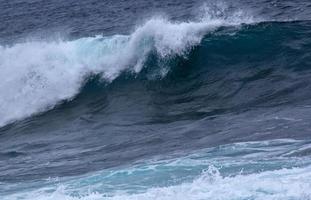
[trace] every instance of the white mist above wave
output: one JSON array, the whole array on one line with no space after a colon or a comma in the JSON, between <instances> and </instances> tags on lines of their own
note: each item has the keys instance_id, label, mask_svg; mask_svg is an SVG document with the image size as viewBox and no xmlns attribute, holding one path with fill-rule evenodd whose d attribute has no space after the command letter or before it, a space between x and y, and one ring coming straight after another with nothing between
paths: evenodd
<instances>
[{"instance_id":1,"label":"white mist above wave","mask_svg":"<svg viewBox=\"0 0 311 200\"><path fill-rule=\"evenodd\" d=\"M221 26L227 26L238 25L242 23L250 23L253 21L241 12L234 13L230 16L226 16L225 13L219 14L219 9L216 14L209 9L205 9L205 13L200 20L188 22L172 22L165 18L157 17L151 19L139 27L130 35L116 35L109 37L96 36L96 37L83 38L72 41L65 41L61 40L49 42L45 41L35 41L22 43L9 46L0 46L0 127L12 122L25 118L37 113L42 112L53 107L63 100L70 100L78 93L88 75L99 74L106 80L111 81L121 73L126 70L135 73L140 72L150 52L155 52L159 58L166 58L176 55L184 56L192 47L198 44L207 32L212 31Z\"/></svg>"}]
</instances>

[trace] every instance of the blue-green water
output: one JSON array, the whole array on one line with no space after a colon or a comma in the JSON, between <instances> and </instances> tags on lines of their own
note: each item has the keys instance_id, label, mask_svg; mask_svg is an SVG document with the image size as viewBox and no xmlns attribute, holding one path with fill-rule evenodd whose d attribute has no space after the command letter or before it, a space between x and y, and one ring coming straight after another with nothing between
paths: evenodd
<instances>
[{"instance_id":1,"label":"blue-green water","mask_svg":"<svg viewBox=\"0 0 311 200\"><path fill-rule=\"evenodd\" d=\"M273 140L269 141L238 143L200 150L186 155L176 155L165 158L145 161L138 161L133 165L109 169L72 178L56 178L3 187L10 193L10 188L19 188L19 193L8 195L3 199L176 199L294 199L307 199L311 196L309 189L311 185L310 161L303 156L306 151L310 151L310 142L295 140Z\"/></svg>"}]
</instances>

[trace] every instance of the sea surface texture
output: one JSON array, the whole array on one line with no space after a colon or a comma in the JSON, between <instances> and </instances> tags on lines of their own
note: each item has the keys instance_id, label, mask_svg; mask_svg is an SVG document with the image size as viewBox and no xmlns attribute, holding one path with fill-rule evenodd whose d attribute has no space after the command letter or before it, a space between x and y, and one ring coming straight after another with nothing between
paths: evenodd
<instances>
[{"instance_id":1,"label":"sea surface texture","mask_svg":"<svg viewBox=\"0 0 311 200\"><path fill-rule=\"evenodd\" d=\"M311 200L311 0L305 0L82 0L0 0L0 200Z\"/></svg>"}]
</instances>

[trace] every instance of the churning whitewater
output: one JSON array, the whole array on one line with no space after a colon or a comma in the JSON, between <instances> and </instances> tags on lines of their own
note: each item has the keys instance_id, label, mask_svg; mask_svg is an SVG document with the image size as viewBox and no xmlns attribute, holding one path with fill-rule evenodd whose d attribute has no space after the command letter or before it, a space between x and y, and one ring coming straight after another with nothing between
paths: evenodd
<instances>
[{"instance_id":1,"label":"churning whitewater","mask_svg":"<svg viewBox=\"0 0 311 200\"><path fill-rule=\"evenodd\" d=\"M77 178L64 180L52 179L44 183L45 187L39 190L25 192L20 194L16 194L6 198L4 200L19 199L42 199L54 200L63 199L74 200L105 199L109 200L120 199L163 199L167 200L176 199L209 199L213 200L234 199L256 199L260 200L269 199L311 199L311 193L309 189L311 185L310 161L290 157L294 154L300 153L305 149L310 147L310 141L285 140L276 140L272 141L240 143L202 150L191 155L184 157L141 163L129 168L103 171ZM178 177L167 187L165 180L170 177ZM278 163L291 168L285 169L280 169L277 165ZM130 185L123 186L124 181L133 183ZM296 151L297 146L304 147ZM239 155L243 151L243 156ZM90 183L93 187L88 187ZM270 170L264 169L270 167Z\"/></svg>"}]
</instances>

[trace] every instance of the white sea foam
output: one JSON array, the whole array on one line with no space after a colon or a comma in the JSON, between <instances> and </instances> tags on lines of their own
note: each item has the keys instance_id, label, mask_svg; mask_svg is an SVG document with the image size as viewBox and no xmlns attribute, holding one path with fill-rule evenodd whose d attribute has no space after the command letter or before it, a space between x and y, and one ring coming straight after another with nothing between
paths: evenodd
<instances>
[{"instance_id":1,"label":"white sea foam","mask_svg":"<svg viewBox=\"0 0 311 200\"><path fill-rule=\"evenodd\" d=\"M77 194L68 194L65 187L61 186L55 191L51 193L44 191L29 192L22 195L15 195L3 198L6 200L25 199L40 200L119 200L157 200L155 199L166 200L176 199L181 200L185 199L190 200L194 199L223 200L267 200L299 200L303 199L306 200L311 199L311 170L310 166L302 168L284 169L244 175L229 176L225 177L221 175L217 169L211 166L198 177L192 181L183 183L176 185L164 187L156 187L150 188L143 192L139 193L128 193L125 191L120 191L110 194L92 193L81 195Z\"/></svg>"},{"instance_id":2,"label":"white sea foam","mask_svg":"<svg viewBox=\"0 0 311 200\"><path fill-rule=\"evenodd\" d=\"M115 169L109 169L76 177L64 177L57 179L14 184L3 184L2 187L6 194L0 192L3 200L135 200L153 200L157 199L162 200L180 199L195 200L199 199L218 200L302 200L311 200L311 166L308 157L287 157L287 152L297 148L309 147L310 141L286 140L276 140L240 143L224 145L194 152L189 155L176 158L144 161L137 164ZM236 156L227 156L232 153Z\"/></svg>"},{"instance_id":3,"label":"white sea foam","mask_svg":"<svg viewBox=\"0 0 311 200\"><path fill-rule=\"evenodd\" d=\"M215 30L218 26L228 26L254 22L249 17L245 16L240 12L233 13L231 17L223 15L220 17L214 15L209 9L205 9L205 13L199 20L188 22L174 22L162 17L156 17L149 20L138 28L130 35L116 35L109 37L98 36L69 41L60 40L56 41L36 41L21 43L10 46L0 46L0 126L4 126L8 123L25 118L37 113L50 109L63 100L70 100L78 93L80 88L88 75L93 74L99 74L108 81L112 81L122 72L126 70L136 73L140 72L148 55L152 51L156 53L160 58L166 58L175 55L185 55L190 48L198 44L207 32Z\"/></svg>"}]
</instances>

